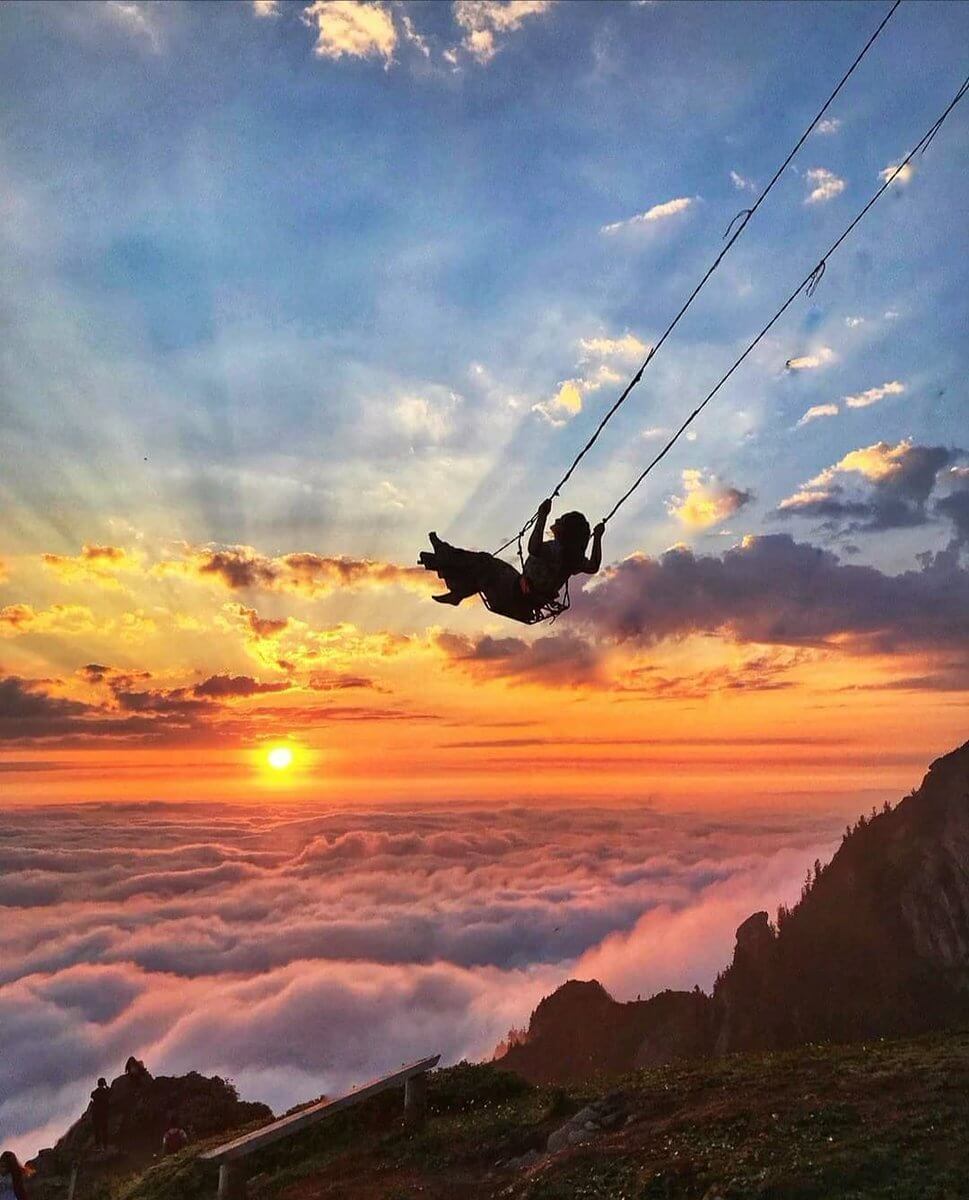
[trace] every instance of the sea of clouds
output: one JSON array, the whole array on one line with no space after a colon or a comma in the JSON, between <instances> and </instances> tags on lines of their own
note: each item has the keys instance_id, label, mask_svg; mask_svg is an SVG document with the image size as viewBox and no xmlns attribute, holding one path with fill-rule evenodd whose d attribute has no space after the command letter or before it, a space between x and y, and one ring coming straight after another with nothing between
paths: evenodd
<instances>
[{"instance_id":1,"label":"sea of clouds","mask_svg":"<svg viewBox=\"0 0 969 1200\"><path fill-rule=\"evenodd\" d=\"M82 1112L96 1077L118 1075L128 1054L138 1055L156 1075L196 1070L231 1077L245 1098L262 1099L277 1111L321 1093L333 1094L422 1055L440 1052L445 1062L488 1057L510 1027L524 1025L538 1000L569 977L598 978L621 1000L667 987L708 987L732 954L734 929L750 912L796 898L806 868L836 846L844 816L778 812L717 816L652 809L485 807L348 810L139 804L42 808L9 812L0 824L0 1142L26 1155L51 1142Z\"/></svg>"}]
</instances>

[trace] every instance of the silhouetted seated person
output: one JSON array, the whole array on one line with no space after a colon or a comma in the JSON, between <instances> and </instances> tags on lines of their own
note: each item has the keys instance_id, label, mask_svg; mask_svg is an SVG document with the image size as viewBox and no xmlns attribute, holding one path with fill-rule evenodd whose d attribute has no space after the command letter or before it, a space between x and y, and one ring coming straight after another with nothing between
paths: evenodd
<instances>
[{"instance_id":1,"label":"silhouetted seated person","mask_svg":"<svg viewBox=\"0 0 969 1200\"><path fill-rule=\"evenodd\" d=\"M552 540L545 540L545 526L553 501L547 498L539 507L527 546L528 554L521 574L514 566L487 553L470 551L449 545L432 532L429 537L434 549L433 553L421 552L420 562L426 569L437 572L449 590L432 598L439 603L455 605L476 594L483 594L490 611L529 625L536 620L544 607L555 600L572 575L595 574L601 566L601 542L605 525L601 521L592 532L592 553L586 557L590 536L589 522L581 512L567 512L551 525Z\"/></svg>"},{"instance_id":2,"label":"silhouetted seated person","mask_svg":"<svg viewBox=\"0 0 969 1200\"><path fill-rule=\"evenodd\" d=\"M0 1200L28 1200L28 1195L26 1179L30 1169L22 1166L14 1153L10 1151L4 1151L0 1156Z\"/></svg>"},{"instance_id":3,"label":"silhouetted seated person","mask_svg":"<svg viewBox=\"0 0 969 1200\"><path fill-rule=\"evenodd\" d=\"M125 1063L124 1073L126 1078L136 1085L140 1084L151 1078L150 1074L142 1061L131 1055Z\"/></svg>"}]
</instances>

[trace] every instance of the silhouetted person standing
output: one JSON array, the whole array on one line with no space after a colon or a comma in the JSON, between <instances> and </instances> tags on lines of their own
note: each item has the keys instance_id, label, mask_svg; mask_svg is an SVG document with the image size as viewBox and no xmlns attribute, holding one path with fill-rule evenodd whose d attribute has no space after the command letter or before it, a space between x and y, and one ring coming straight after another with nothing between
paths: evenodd
<instances>
[{"instance_id":1,"label":"silhouetted person standing","mask_svg":"<svg viewBox=\"0 0 969 1200\"><path fill-rule=\"evenodd\" d=\"M108 1130L110 1107L110 1090L103 1076L98 1081L96 1089L91 1093L91 1108L96 1148L102 1150L107 1149L108 1143Z\"/></svg>"}]
</instances>

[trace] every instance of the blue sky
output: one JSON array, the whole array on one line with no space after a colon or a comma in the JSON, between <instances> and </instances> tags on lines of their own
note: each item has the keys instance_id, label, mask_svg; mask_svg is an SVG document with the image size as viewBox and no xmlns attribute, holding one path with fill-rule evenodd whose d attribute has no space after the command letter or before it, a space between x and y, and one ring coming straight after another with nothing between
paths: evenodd
<instances>
[{"instance_id":1,"label":"blue sky","mask_svg":"<svg viewBox=\"0 0 969 1200\"><path fill-rule=\"evenodd\" d=\"M931 759L964 739L969 673L969 423L966 419L969 99L957 108L909 177L894 184L830 264L816 295L798 300L608 529L603 570L555 626L523 631L471 604L440 610L415 562L431 528L464 545L492 548L516 530L550 489L723 244L724 229L765 183L889 8L887 3L704 3L282 0L18 2L0 3L0 782L4 805L126 800L92 809L90 845L144 879L98 894L89 868L56 860L75 834L43 812L10 826L10 1011L39 1013L38 1038L69 1030L55 1079L33 1055L1 1119L29 1151L56 1134L138 1035L152 1069L218 1069L283 1107L345 1078L274 1073L292 985L308 957L312 1016L330 1036L374 989L381 939L415 961L391 972L381 1007L404 1058L407 1014L447 1030L448 1054L482 1053L568 972L593 973L625 995L712 978L743 915L797 895L804 870L859 811L910 789ZM969 4L905 2L580 469L561 501L598 519L651 458L955 94L966 74ZM503 829L495 804L522 804L522 865L508 874L492 838L461 852L472 872L495 869L495 895L556 885L565 847L575 845L578 910L604 876L595 827L556 816L555 805L623 805L631 823L602 824L625 882L566 960L551 909L547 948L534 918L496 909L495 924L533 948L443 981L448 1013L417 1004L426 946L447 974L446 940L388 932L330 944L333 922L355 923L354 901L391 921L377 885L432 930L453 920L432 871L456 880L451 849L412 888L382 846L440 800L448 831ZM363 849L330 879L287 833L265 832L279 862L234 863L220 892L227 833L203 805L228 798L307 809L377 805L335 831ZM296 934L281 939L275 899L268 942L281 956L268 1018L255 1029L248 980L235 991L240 1020L211 1037L195 945L252 944L252 971L267 961L244 898L285 885ZM639 865L668 844L647 824L642 846L627 832L654 802L717 811L709 842L687 821L685 869L638 893ZM786 822L735 840L723 832L745 805L783 810ZM184 890L188 930L159 931L154 905ZM144 800L187 801L183 817L153 833ZM277 778L263 759L276 740L296 749L296 769ZM482 929L479 875L454 926ZM87 922L110 923L118 925L90 951ZM91 994L90 1021L57 997ZM341 982L327 954L360 960ZM117 1019L96 1018L103 995L117 996ZM359 1064L342 1044L333 1054L341 1073ZM706 859L729 865L708 888ZM375 894L349 886L357 867ZM703 878L682 884L699 853ZM181 868L166 838L186 843Z\"/></svg>"},{"instance_id":2,"label":"blue sky","mask_svg":"<svg viewBox=\"0 0 969 1200\"><path fill-rule=\"evenodd\" d=\"M431 525L473 545L492 545L528 515L635 367L636 346L654 340L715 252L728 221L764 182L886 11L884 4L640 4L366 5L361 43L338 6L238 4L6 4L0 14L0 179L5 217L0 237L6 350L0 363L9 454L3 487L12 518L3 549L69 551L125 520L157 537L253 544L272 554L301 548L411 562ZM659 552L676 540L718 548L726 536L779 529L811 533L803 519L778 524L775 506L853 449L908 438L927 445L965 443L966 112L956 111L908 183L895 185L831 265L817 296L799 302L609 530L608 553ZM831 111L832 132L814 134L590 457L564 499L597 519L656 449L659 435L701 396L953 94L962 78L969 13L963 4L903 5ZM896 571L949 535L941 524L860 539L864 558ZM686 528L670 511L693 485L750 494L736 519ZM578 413L540 414L567 380L593 382ZM807 410L900 383L875 403L798 423ZM674 201L683 208L630 226L621 223ZM785 370L786 361L820 353L819 367ZM611 355L582 349L595 341L614 344ZM805 200L826 179L831 198Z\"/></svg>"}]
</instances>

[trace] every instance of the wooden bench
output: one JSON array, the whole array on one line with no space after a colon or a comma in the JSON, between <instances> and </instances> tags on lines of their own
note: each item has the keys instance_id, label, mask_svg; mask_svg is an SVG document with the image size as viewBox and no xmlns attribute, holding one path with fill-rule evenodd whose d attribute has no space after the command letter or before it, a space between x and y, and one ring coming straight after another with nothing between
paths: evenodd
<instances>
[{"instance_id":1,"label":"wooden bench","mask_svg":"<svg viewBox=\"0 0 969 1200\"><path fill-rule=\"evenodd\" d=\"M218 1200L245 1200L247 1172L242 1161L251 1153L319 1122L336 1112L349 1107L385 1090L405 1084L404 1106L405 1118L409 1124L416 1126L422 1122L426 1113L426 1073L439 1063L440 1055L433 1055L406 1066L395 1072L370 1082L335 1100L323 1100L207 1151L200 1156L202 1160L219 1162L220 1166Z\"/></svg>"}]
</instances>

